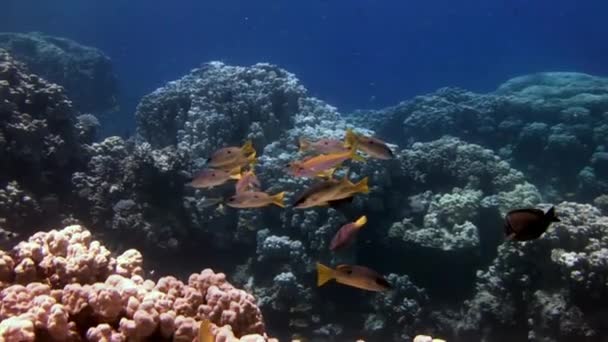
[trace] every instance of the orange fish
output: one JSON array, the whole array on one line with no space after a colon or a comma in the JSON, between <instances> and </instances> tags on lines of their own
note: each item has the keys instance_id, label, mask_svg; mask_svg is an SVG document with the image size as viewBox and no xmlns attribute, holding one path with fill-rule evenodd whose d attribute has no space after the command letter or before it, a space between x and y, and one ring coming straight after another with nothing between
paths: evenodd
<instances>
[{"instance_id":1,"label":"orange fish","mask_svg":"<svg viewBox=\"0 0 608 342\"><path fill-rule=\"evenodd\" d=\"M379 292L391 289L392 287L385 278L373 270L363 266L351 265L338 265L335 270L319 263L317 263L317 286L320 287L332 279L341 284L365 290Z\"/></svg>"},{"instance_id":2,"label":"orange fish","mask_svg":"<svg viewBox=\"0 0 608 342\"><path fill-rule=\"evenodd\" d=\"M385 160L390 159L394 157L393 153L386 143L379 139L373 137L369 137L364 135L355 133L352 129L347 129L346 133L345 144L346 147L355 147L368 155L373 158Z\"/></svg>"},{"instance_id":3,"label":"orange fish","mask_svg":"<svg viewBox=\"0 0 608 342\"><path fill-rule=\"evenodd\" d=\"M199 326L198 337L198 342L214 342L215 339L211 331L211 322L207 319L203 319L205 320L202 320Z\"/></svg>"},{"instance_id":4,"label":"orange fish","mask_svg":"<svg viewBox=\"0 0 608 342\"><path fill-rule=\"evenodd\" d=\"M201 171L197 173L191 182L186 185L196 188L212 188L223 184L232 179L237 180L241 178L240 171L240 166L228 172L223 170L215 169L206 169Z\"/></svg>"},{"instance_id":5,"label":"orange fish","mask_svg":"<svg viewBox=\"0 0 608 342\"><path fill-rule=\"evenodd\" d=\"M283 202L285 192L281 192L274 195L270 195L264 192L256 191L247 191L236 194L228 199L226 203L229 206L236 208L257 208L267 206L273 204L283 208L285 206Z\"/></svg>"},{"instance_id":6,"label":"orange fish","mask_svg":"<svg viewBox=\"0 0 608 342\"><path fill-rule=\"evenodd\" d=\"M336 139L323 139L313 142L308 140L304 138L299 138L299 152L313 151L319 153L325 154L338 153L342 153L350 150L344 146L344 142Z\"/></svg>"},{"instance_id":7,"label":"orange fish","mask_svg":"<svg viewBox=\"0 0 608 342\"><path fill-rule=\"evenodd\" d=\"M240 175L242 176L240 178L237 182L235 186L235 191L237 194L246 191L259 191L261 187L261 183L253 171L254 170L250 170Z\"/></svg>"},{"instance_id":8,"label":"orange fish","mask_svg":"<svg viewBox=\"0 0 608 342\"><path fill-rule=\"evenodd\" d=\"M354 240L356 236L359 229L364 226L367 222L366 216L362 216L354 222L349 223L342 226L333 238L330 245L330 250L335 251L339 249L343 248L351 244Z\"/></svg>"},{"instance_id":9,"label":"orange fish","mask_svg":"<svg viewBox=\"0 0 608 342\"><path fill-rule=\"evenodd\" d=\"M236 167L243 167L249 164L255 163L256 159L256 152L252 145L252 141L248 140L242 147L228 147L222 148L213 153L211 157L207 160L207 164L212 168L221 169L226 171L234 169Z\"/></svg>"},{"instance_id":10,"label":"orange fish","mask_svg":"<svg viewBox=\"0 0 608 342\"><path fill-rule=\"evenodd\" d=\"M330 177L334 169L350 158L357 161L362 161L366 160L357 155L355 149L350 149L344 152L318 155L301 161L295 161L289 164L288 168L292 175L298 177L308 177L323 176Z\"/></svg>"},{"instance_id":11,"label":"orange fish","mask_svg":"<svg viewBox=\"0 0 608 342\"><path fill-rule=\"evenodd\" d=\"M343 201L348 201L352 200L352 197L358 193L369 193L368 181L367 177L356 183L349 182L348 173L343 179L339 180L335 179L331 179L317 183L301 193L297 198L294 204L294 208L303 209L318 206L331 206Z\"/></svg>"}]
</instances>

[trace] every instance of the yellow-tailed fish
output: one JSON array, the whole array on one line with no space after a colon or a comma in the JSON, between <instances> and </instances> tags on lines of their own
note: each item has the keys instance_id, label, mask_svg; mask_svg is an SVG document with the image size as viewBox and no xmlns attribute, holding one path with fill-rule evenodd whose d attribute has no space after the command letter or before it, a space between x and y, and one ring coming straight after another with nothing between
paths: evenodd
<instances>
[{"instance_id":1,"label":"yellow-tailed fish","mask_svg":"<svg viewBox=\"0 0 608 342\"><path fill-rule=\"evenodd\" d=\"M285 192L281 192L274 195L270 195L264 192L256 191L247 191L236 194L228 199L226 203L229 206L236 208L255 208L264 207L272 204L280 207L284 207L283 199Z\"/></svg>"},{"instance_id":2,"label":"yellow-tailed fish","mask_svg":"<svg viewBox=\"0 0 608 342\"><path fill-rule=\"evenodd\" d=\"M346 133L345 142L345 147L355 147L355 149L361 150L366 154L373 158L386 160L388 159L392 159L394 156L392 151L385 142L379 139L355 133L352 129L347 129Z\"/></svg>"},{"instance_id":3,"label":"yellow-tailed fish","mask_svg":"<svg viewBox=\"0 0 608 342\"><path fill-rule=\"evenodd\" d=\"M229 171L226 171L218 169L206 169L199 172L195 175L192 181L187 184L188 185L195 188L212 188L223 184L230 180L237 180L241 178L240 167L237 167Z\"/></svg>"},{"instance_id":4,"label":"yellow-tailed fish","mask_svg":"<svg viewBox=\"0 0 608 342\"><path fill-rule=\"evenodd\" d=\"M369 193L368 181L367 177L356 183L353 183L346 177L340 180L332 179L320 182L312 186L300 194L294 203L294 207L301 209L319 206L324 206L336 204L343 200L348 200L358 193Z\"/></svg>"},{"instance_id":5,"label":"yellow-tailed fish","mask_svg":"<svg viewBox=\"0 0 608 342\"><path fill-rule=\"evenodd\" d=\"M250 140L240 147L225 147L220 149L213 153L211 157L207 161L208 167L225 170L230 170L236 167L243 167L249 164L255 163L256 159L256 152Z\"/></svg>"},{"instance_id":6,"label":"yellow-tailed fish","mask_svg":"<svg viewBox=\"0 0 608 342\"><path fill-rule=\"evenodd\" d=\"M261 183L252 169L241 174L241 178L237 182L235 186L235 191L237 194L241 192L248 191L259 191L261 187Z\"/></svg>"},{"instance_id":7,"label":"yellow-tailed fish","mask_svg":"<svg viewBox=\"0 0 608 342\"><path fill-rule=\"evenodd\" d=\"M364 161L365 159L356 154L356 149L350 149L344 152L327 154L323 154L305 159L300 161L294 161L288 165L289 172L294 176L299 177L313 177L321 175L326 177L328 172L333 172L332 170L339 166L345 161L351 159L358 161Z\"/></svg>"},{"instance_id":8,"label":"yellow-tailed fish","mask_svg":"<svg viewBox=\"0 0 608 342\"><path fill-rule=\"evenodd\" d=\"M315 141L311 141L304 138L299 138L299 152L306 152L310 151L323 154L340 153L350 150L344 146L344 142L336 139L322 139Z\"/></svg>"},{"instance_id":9,"label":"yellow-tailed fish","mask_svg":"<svg viewBox=\"0 0 608 342\"><path fill-rule=\"evenodd\" d=\"M211 331L211 322L207 319L203 319L200 323L199 327L198 336L198 342L214 342L214 337Z\"/></svg>"},{"instance_id":10,"label":"yellow-tailed fish","mask_svg":"<svg viewBox=\"0 0 608 342\"><path fill-rule=\"evenodd\" d=\"M341 284L365 290L379 292L391 289L392 287L385 278L375 271L364 266L350 265L338 265L335 270L320 263L317 263L317 286L320 287L332 279Z\"/></svg>"},{"instance_id":11,"label":"yellow-tailed fish","mask_svg":"<svg viewBox=\"0 0 608 342\"><path fill-rule=\"evenodd\" d=\"M341 227L333 238L330 244L330 250L335 251L339 249L343 248L349 245L354 241L357 234L360 228L364 226L367 222L367 216L362 216L354 222L346 224Z\"/></svg>"}]
</instances>

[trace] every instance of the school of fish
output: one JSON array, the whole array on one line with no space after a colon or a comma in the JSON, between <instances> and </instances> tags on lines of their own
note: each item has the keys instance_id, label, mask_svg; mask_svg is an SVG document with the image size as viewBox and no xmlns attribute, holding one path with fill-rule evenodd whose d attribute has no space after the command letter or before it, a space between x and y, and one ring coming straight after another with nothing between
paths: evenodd
<instances>
[{"instance_id":1,"label":"school of fish","mask_svg":"<svg viewBox=\"0 0 608 342\"><path fill-rule=\"evenodd\" d=\"M302 137L298 140L300 154L306 155L300 160L296 160L286 165L285 170L290 176L316 179L314 183L295 197L292 207L296 209L304 209L316 207L332 207L351 202L356 195L369 193L368 177L365 177L355 182L350 181L348 168L343 177L339 179L334 177L335 171L348 161L363 162L367 160L359 152L370 158L382 160L392 159L394 155L387 143L377 138L364 135L347 128L344 140L325 138L314 142ZM202 189L211 189L235 180L234 194L224 200L220 198L207 198L207 206L225 204L233 208L246 209L260 208L272 205L284 208L284 191L272 195L262 190L261 183L254 171L256 160L256 152L251 141L247 141L244 145L220 148L211 155L207 161L207 168L196 173L187 186ZM332 280L339 284L374 292L391 290L392 286L381 274L366 266L341 264L332 268L317 261L317 287L322 286ZM504 219L504 233L506 241L527 241L539 238L553 222L559 222L555 210L552 206L547 212L534 208L515 209L507 213ZM354 221L343 225L337 232L329 244L329 249L334 252L347 248L355 242L358 233L367 223L367 217L363 215ZM204 319L199 328L199 342L213 341L210 321Z\"/></svg>"}]
</instances>

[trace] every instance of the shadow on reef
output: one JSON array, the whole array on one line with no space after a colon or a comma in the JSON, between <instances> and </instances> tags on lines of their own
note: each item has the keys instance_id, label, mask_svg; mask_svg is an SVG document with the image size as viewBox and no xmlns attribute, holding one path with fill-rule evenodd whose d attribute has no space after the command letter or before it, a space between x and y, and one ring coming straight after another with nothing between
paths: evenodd
<instances>
[{"instance_id":1,"label":"shadow on reef","mask_svg":"<svg viewBox=\"0 0 608 342\"><path fill-rule=\"evenodd\" d=\"M33 228L25 223L53 226L78 219L86 224L113 249L140 248L158 277L166 272L183 275L207 266L230 273L234 282L254 294L272 333L280 337L298 334L313 340L340 341L349 337L371 340L409 341L418 331L459 340L497 341L530 337L546 341L598 339L608 334L599 319L606 296L608 221L595 206L558 201L572 191L574 198L591 201L608 190L603 178L605 150L603 79L575 74L554 74L508 81L539 92L506 86L486 96L448 88L377 113L376 119L344 117L333 107L310 96L294 75L269 63L240 68L213 61L144 97L136 110L137 133L133 140L111 137L92 143L95 121L89 116L75 116L60 88L26 72L4 51L0 58L0 94L20 94L0 107L1 161L49 173L48 187L15 170L0 170L0 224L7 234ZM298 157L297 138L343 138L347 127L400 145L391 145L395 157L389 161L369 160L347 166L353 182L368 176L371 192L344 208L238 210L208 203L215 198L224 198L233 191L233 184L207 191L184 186L217 148L238 145L251 138L259 156L255 169L265 192L287 191L286 202L293 203L295 195L314 182L285 175L284 165ZM543 202L554 202L561 220L538 240L521 243L503 243L502 217L512 208L535 206ZM360 263L383 272L394 290L384 293L361 292L332 283L317 289L314 268L317 261L331 265ZM327 246L340 226L364 214L370 218L354 246L335 254ZM57 191L56 214L46 217L44 197L49 189ZM576 164L570 169L546 168L557 155ZM26 116L23 97L41 101ZM54 107L70 117L54 127ZM517 154L528 150L538 154L537 144L544 146L538 160ZM568 124L561 124L548 114L556 112ZM593 145L589 139L589 127L593 127ZM608 203L607 195L595 204ZM46 142L28 146L30 140Z\"/></svg>"}]
</instances>

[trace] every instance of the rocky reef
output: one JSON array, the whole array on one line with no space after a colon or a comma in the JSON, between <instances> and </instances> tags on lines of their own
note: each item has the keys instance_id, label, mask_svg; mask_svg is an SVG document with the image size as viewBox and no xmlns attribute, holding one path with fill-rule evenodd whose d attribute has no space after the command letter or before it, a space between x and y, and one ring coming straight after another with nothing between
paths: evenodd
<instances>
[{"instance_id":1,"label":"rocky reef","mask_svg":"<svg viewBox=\"0 0 608 342\"><path fill-rule=\"evenodd\" d=\"M380 134L404 145L422 141L428 141L449 135L493 149L516 168L525 171L527 177L552 201L569 200L590 201L608 191L606 162L608 158L606 153L608 134L608 79L579 73L565 72L548 72L517 77L504 83L493 93L479 94L456 88L447 88L403 102L396 106L367 114L382 117L386 120L370 122Z\"/></svg>"},{"instance_id":2,"label":"rocky reef","mask_svg":"<svg viewBox=\"0 0 608 342\"><path fill-rule=\"evenodd\" d=\"M454 340L508 341L527 337L544 341L595 340L607 333L598 321L604 310L596 304L606 300L605 280L608 220L598 208L608 208L603 182L602 155L606 139L601 130L606 118L605 80L580 74L550 73L513 79L491 94L477 94L449 87L373 114L375 118L343 116L334 107L310 96L294 74L268 63L242 67L212 61L144 97L136 110L137 134L132 140L113 136L94 143L95 117L77 116L60 88L39 79L5 53L0 58L0 95L8 97L0 112L10 125L0 126L3 165L23 165L28 170L41 170L57 184L56 196L61 199L48 220L32 222L31 217L46 218L45 196L52 192L16 169L0 170L2 226L9 232L39 226L53 228L78 220L110 250L140 249L157 274L170 274L183 279L203 266L223 271L251 296L240 292L256 318L263 312L269 334L285 339L298 335L322 341L339 341L359 339L411 341L418 332ZM210 204L209 199L225 198L235 191L228 185L205 191L184 186L215 149L252 140L259 156L255 169L265 192L287 191L287 203L314 181L285 174L285 164L299 157L297 139L342 138L347 128L388 141L396 158L348 163L348 176L355 181L368 176L371 192L340 208L239 210ZM210 289L196 293L197 283L180 283L174 278L149 282L143 273L121 274L106 250L100 250L110 264L103 264L103 276L74 279L87 284L103 283L121 296L117 275L146 288L137 299L141 307L149 293L179 291L171 310L188 318L187 335L194 332L192 317L202 317L192 303L203 303ZM386 275L394 290L386 293L369 293L334 284L316 288L314 264L318 261L329 264L355 263L371 267ZM539 240L524 243L504 242L503 217L509 209L554 202L561 223L554 224ZM328 245L338 228L365 213L369 220L353 246L336 254L330 251ZM30 127L41 123L50 127L27 134L65 143L25 149L9 134L16 127ZM136 320L127 304L124 324L103 328L103 334L140 334L131 322ZM213 320L218 325L230 324L235 335L264 332L253 318L244 327L233 322ZM41 257L26 262L8 253L15 273L40 268ZM53 280L40 294L52 297L67 311L71 305L53 296L52 289L66 291L67 284ZM560 202L565 196L595 205ZM27 97L44 100L32 110ZM204 271L206 275L224 284L224 278ZM66 117L56 123L56 107ZM156 308L160 325L164 311Z\"/></svg>"},{"instance_id":3,"label":"rocky reef","mask_svg":"<svg viewBox=\"0 0 608 342\"><path fill-rule=\"evenodd\" d=\"M4 49L21 62L25 64L29 70L50 82L61 85L77 110L84 113L97 113L111 110L117 106L118 83L109 58L98 49L82 45L72 40L48 35L36 32L30 33L0 33L0 49Z\"/></svg>"}]
</instances>

